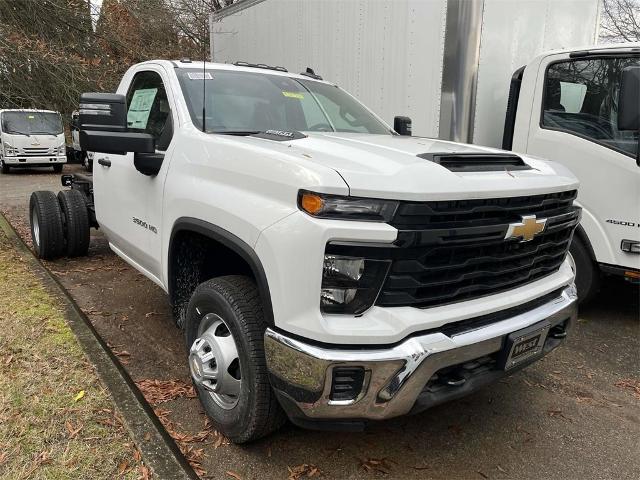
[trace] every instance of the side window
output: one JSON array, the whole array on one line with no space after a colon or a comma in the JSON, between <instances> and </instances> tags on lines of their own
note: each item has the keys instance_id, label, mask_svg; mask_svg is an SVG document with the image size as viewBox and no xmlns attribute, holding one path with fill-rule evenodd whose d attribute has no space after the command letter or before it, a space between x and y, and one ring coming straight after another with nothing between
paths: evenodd
<instances>
[{"instance_id":1,"label":"side window","mask_svg":"<svg viewBox=\"0 0 640 480\"><path fill-rule=\"evenodd\" d=\"M635 157L638 146L638 132L621 131L617 130L618 95L622 70L631 65L638 65L640 61L639 57L618 57L568 60L554 63L548 67L545 77L544 99L541 126L545 128L568 132Z\"/></svg>"},{"instance_id":2,"label":"side window","mask_svg":"<svg viewBox=\"0 0 640 480\"><path fill-rule=\"evenodd\" d=\"M169 105L165 88L160 75L152 71L145 71L135 74L126 96L127 108L127 121L128 127L131 131L151 134L155 137L158 150L166 150L170 142L173 131Z\"/></svg>"}]
</instances>

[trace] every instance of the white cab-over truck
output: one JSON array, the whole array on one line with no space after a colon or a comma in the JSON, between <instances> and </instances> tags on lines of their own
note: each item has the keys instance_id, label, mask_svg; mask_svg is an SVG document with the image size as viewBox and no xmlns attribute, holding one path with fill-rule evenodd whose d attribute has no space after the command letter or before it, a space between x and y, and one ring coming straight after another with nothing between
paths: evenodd
<instances>
[{"instance_id":1,"label":"white cab-over truck","mask_svg":"<svg viewBox=\"0 0 640 480\"><path fill-rule=\"evenodd\" d=\"M623 69L640 65L640 44L593 46L598 37L600 0L414 0L342 1L310 0L295 3L287 0L241 0L211 15L211 56L218 62L233 62L237 59L283 65L298 71L310 66L359 98L387 122L400 113L413 119L413 134L506 149L558 162L568 167L581 183L577 204L584 210L571 250L577 269L576 283L580 300L589 300L597 292L601 273L616 275L640 283L640 166L636 164L638 131L621 130L617 124L617 97Z\"/></svg>"},{"instance_id":2,"label":"white cab-over truck","mask_svg":"<svg viewBox=\"0 0 640 480\"><path fill-rule=\"evenodd\" d=\"M0 169L3 174L9 173L11 168L52 166L55 172L61 172L66 161L66 149L62 119L58 112L43 110L30 110L6 109L0 111Z\"/></svg>"},{"instance_id":3,"label":"white cab-over truck","mask_svg":"<svg viewBox=\"0 0 640 480\"><path fill-rule=\"evenodd\" d=\"M357 429L369 422L417 412L469 393L531 363L561 344L577 314L574 275L566 254L582 210L574 204L579 182L563 165L498 150L399 134L344 90L310 72L291 74L283 68L158 60L133 65L124 76L116 94L83 94L80 103L80 139L83 149L96 152L93 175L64 175L62 180L71 190L33 193L30 212L35 251L43 258L86 253L90 225L103 231L113 251L167 292L178 324L184 331L190 371L202 404L219 429L234 442L246 442L273 432L286 417L304 427ZM404 131L403 117L396 119L397 130Z\"/></svg>"}]
</instances>

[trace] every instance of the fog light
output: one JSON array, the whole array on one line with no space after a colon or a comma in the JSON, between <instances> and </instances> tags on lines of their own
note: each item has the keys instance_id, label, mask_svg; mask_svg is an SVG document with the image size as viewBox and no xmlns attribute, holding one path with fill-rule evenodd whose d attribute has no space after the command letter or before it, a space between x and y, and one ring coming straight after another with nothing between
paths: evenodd
<instances>
[{"instance_id":1,"label":"fog light","mask_svg":"<svg viewBox=\"0 0 640 480\"><path fill-rule=\"evenodd\" d=\"M325 255L324 260L324 267L323 274L325 279L331 279L331 278L355 281L359 281L361 278L364 271L365 262L363 258L353 258L331 255Z\"/></svg>"},{"instance_id":2,"label":"fog light","mask_svg":"<svg viewBox=\"0 0 640 480\"><path fill-rule=\"evenodd\" d=\"M382 285L390 264L388 260L375 260L357 257L327 254L324 258L322 285L320 299L321 310L326 313L347 314L359 315L373 305Z\"/></svg>"},{"instance_id":3,"label":"fog light","mask_svg":"<svg viewBox=\"0 0 640 480\"><path fill-rule=\"evenodd\" d=\"M340 305L344 305L350 303L354 299L358 289L325 289L323 288L321 292L321 304L324 306Z\"/></svg>"}]
</instances>

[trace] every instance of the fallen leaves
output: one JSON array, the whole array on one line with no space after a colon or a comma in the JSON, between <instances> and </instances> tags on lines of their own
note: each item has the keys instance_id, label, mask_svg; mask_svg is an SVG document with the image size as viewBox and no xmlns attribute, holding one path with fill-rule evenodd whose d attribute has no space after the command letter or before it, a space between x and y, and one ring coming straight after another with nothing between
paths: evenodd
<instances>
[{"instance_id":1,"label":"fallen leaves","mask_svg":"<svg viewBox=\"0 0 640 480\"><path fill-rule=\"evenodd\" d=\"M77 402L83 398L84 398L85 394L85 390L81 390L74 396L73 401L76 402Z\"/></svg>"},{"instance_id":2,"label":"fallen leaves","mask_svg":"<svg viewBox=\"0 0 640 480\"><path fill-rule=\"evenodd\" d=\"M640 399L640 380L636 379L623 379L614 383L615 386L619 388L631 390L631 391L636 398Z\"/></svg>"},{"instance_id":3,"label":"fallen leaves","mask_svg":"<svg viewBox=\"0 0 640 480\"><path fill-rule=\"evenodd\" d=\"M303 477L312 477L321 475L321 472L317 466L309 464L302 464L292 467L287 467L289 473L288 480L298 480Z\"/></svg>"},{"instance_id":4,"label":"fallen leaves","mask_svg":"<svg viewBox=\"0 0 640 480\"><path fill-rule=\"evenodd\" d=\"M71 439L75 438L79 432L83 429L84 425L81 423L77 426L73 425L70 420L66 420L65 423L65 429L67 430L68 434L68 438Z\"/></svg>"},{"instance_id":5,"label":"fallen leaves","mask_svg":"<svg viewBox=\"0 0 640 480\"><path fill-rule=\"evenodd\" d=\"M241 476L235 472L233 471L227 471L224 473L229 476L236 480L242 480Z\"/></svg>"},{"instance_id":6,"label":"fallen leaves","mask_svg":"<svg viewBox=\"0 0 640 480\"><path fill-rule=\"evenodd\" d=\"M381 459L373 458L367 459L360 459L360 467L368 473L378 472L386 474L390 473L392 469L391 465L392 461L386 458L379 458Z\"/></svg>"},{"instance_id":7,"label":"fallen leaves","mask_svg":"<svg viewBox=\"0 0 640 480\"><path fill-rule=\"evenodd\" d=\"M169 435L174 439L180 450L196 473L201 477L206 476L207 472L202 466L202 462L204 455L204 449L193 446L192 443L202 443L211 437L215 437L215 439L211 444L216 449L229 442L224 436L212 428L211 422L205 420L204 428L202 431L192 434L183 433L178 431L175 424L169 418L170 411L162 408L155 408L154 412L162 424Z\"/></svg>"},{"instance_id":8,"label":"fallen leaves","mask_svg":"<svg viewBox=\"0 0 640 480\"><path fill-rule=\"evenodd\" d=\"M152 478L150 469L144 465L140 465L139 467L139 471L140 475L138 476L138 480L149 480Z\"/></svg>"},{"instance_id":9,"label":"fallen leaves","mask_svg":"<svg viewBox=\"0 0 640 480\"><path fill-rule=\"evenodd\" d=\"M191 398L196 398L196 393L192 384L179 380L167 380L146 379L135 382L147 401L153 406L182 397Z\"/></svg>"}]
</instances>

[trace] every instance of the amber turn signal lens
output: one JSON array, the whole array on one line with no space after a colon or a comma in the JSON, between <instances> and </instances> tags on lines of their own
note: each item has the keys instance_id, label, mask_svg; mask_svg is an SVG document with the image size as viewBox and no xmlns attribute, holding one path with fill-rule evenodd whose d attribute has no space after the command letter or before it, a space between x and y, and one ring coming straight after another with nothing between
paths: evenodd
<instances>
[{"instance_id":1,"label":"amber turn signal lens","mask_svg":"<svg viewBox=\"0 0 640 480\"><path fill-rule=\"evenodd\" d=\"M324 204L323 199L319 196L314 194L308 193L303 193L300 203L301 207L308 213L312 215L318 214L322 209Z\"/></svg>"}]
</instances>

